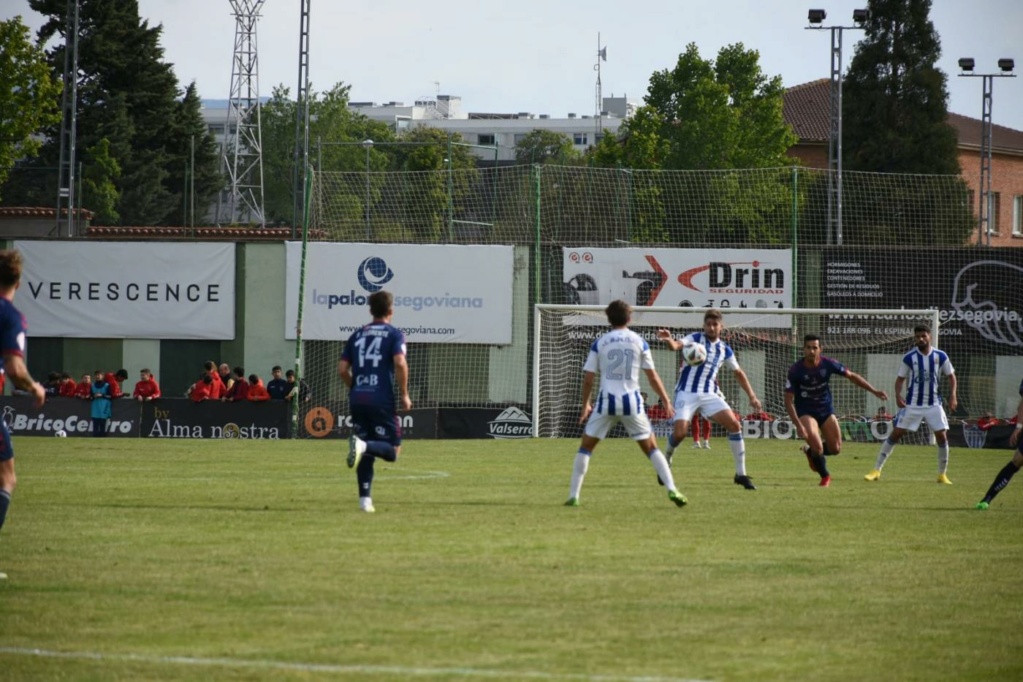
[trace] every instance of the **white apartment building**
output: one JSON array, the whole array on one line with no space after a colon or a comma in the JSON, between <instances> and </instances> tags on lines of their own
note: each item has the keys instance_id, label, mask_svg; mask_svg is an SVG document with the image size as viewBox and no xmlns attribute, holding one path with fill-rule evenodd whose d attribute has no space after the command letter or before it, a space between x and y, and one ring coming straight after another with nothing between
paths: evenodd
<instances>
[{"instance_id":1,"label":"white apartment building","mask_svg":"<svg viewBox=\"0 0 1023 682\"><path fill-rule=\"evenodd\" d=\"M465 142L480 146L473 149L473 153L482 160L506 162L515 160L515 145L533 130L542 129L562 133L572 140L576 150L583 151L597 142L600 135L616 134L623 120L632 116L637 106L625 97L603 97L604 111L599 120L593 116L569 113L563 118L553 118L546 114L536 114L528 112L502 113L464 111L460 96L438 95L436 100L416 101L412 106L399 102L376 103L370 102L350 102L350 108L374 120L388 123L398 132L414 126L429 126L460 135ZM228 108L226 100L203 100L203 117L219 144L223 141Z\"/></svg>"}]
</instances>

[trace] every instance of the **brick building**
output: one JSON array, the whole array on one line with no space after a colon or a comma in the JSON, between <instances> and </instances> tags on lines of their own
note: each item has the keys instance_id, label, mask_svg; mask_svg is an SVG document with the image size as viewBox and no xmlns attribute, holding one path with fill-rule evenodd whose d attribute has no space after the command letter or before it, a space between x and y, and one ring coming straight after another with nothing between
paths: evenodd
<instances>
[{"instance_id":1,"label":"brick building","mask_svg":"<svg viewBox=\"0 0 1023 682\"><path fill-rule=\"evenodd\" d=\"M994 205L991 214L991 246L1023 246L1023 131L992 124L991 191ZM788 88L784 96L784 116L800 140L788 151L789 155L799 159L803 166L826 169L828 165L828 145L830 126L830 79L822 79ZM977 216L976 200L979 194L982 121L958 114L949 113L948 121L958 133L959 159L963 177L970 188L973 211Z\"/></svg>"}]
</instances>

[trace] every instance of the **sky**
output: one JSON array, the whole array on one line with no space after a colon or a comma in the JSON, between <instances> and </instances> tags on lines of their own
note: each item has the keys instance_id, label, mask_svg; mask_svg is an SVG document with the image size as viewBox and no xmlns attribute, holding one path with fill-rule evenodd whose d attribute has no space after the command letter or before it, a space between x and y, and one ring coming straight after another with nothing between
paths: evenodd
<instances>
[{"instance_id":1,"label":"sky","mask_svg":"<svg viewBox=\"0 0 1023 682\"><path fill-rule=\"evenodd\" d=\"M603 96L622 96L641 104L653 72L672 68L688 43L695 43L702 57L713 60L721 47L739 42L759 52L761 68L769 76L781 76L786 87L830 76L830 31L806 31L808 8L826 9L826 25L852 26L852 9L868 6L866 0L655 0L587 0L434 0L430 2L310 0L309 74L313 89L321 92L342 81L351 86L351 101L411 103L441 94L461 96L463 111L548 114L555 118L595 113L598 38L608 54L600 69ZM1023 131L1023 0L932 0L931 19L941 39L942 55L938 66L948 75L949 111L981 119L984 79L959 77L958 58L974 57L977 73L999 73L998 58L1014 57L1019 77L993 79L992 122ZM231 0L138 0L140 17L163 27L162 45L182 87L195 80L202 99L229 98L235 24ZM297 91L301 0L264 0L257 27L260 94L267 97L278 84ZM20 14L32 29L43 23L24 0L0 0L0 18ZM843 30L843 70L849 68L861 31ZM240 6L255 4L259 0L234 0Z\"/></svg>"}]
</instances>

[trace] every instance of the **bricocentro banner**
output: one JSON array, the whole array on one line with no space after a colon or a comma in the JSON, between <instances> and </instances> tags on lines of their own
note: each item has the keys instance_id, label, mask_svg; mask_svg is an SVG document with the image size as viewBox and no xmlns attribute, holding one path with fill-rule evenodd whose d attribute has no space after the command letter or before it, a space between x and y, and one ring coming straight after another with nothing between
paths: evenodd
<instances>
[{"instance_id":1,"label":"bricocentro banner","mask_svg":"<svg viewBox=\"0 0 1023 682\"><path fill-rule=\"evenodd\" d=\"M210 401L196 403L184 398L163 398L150 402L122 399L112 401L112 415L107 424L107 437L181 438L198 439L280 439L289 437L289 406L282 401L225 403ZM14 435L53 436L62 430L70 437L93 437L89 401L71 398L49 398L41 409L34 408L30 396L7 396L2 399L2 417Z\"/></svg>"},{"instance_id":2,"label":"bricocentro banner","mask_svg":"<svg viewBox=\"0 0 1023 682\"><path fill-rule=\"evenodd\" d=\"M49 398L40 410L32 406L33 398L26 396L5 396L2 400L2 418L13 435L52 436L63 430L68 437L92 436L91 401L72 398ZM112 404L112 415L107 424L107 437L139 437L140 411L139 403L129 400L114 400Z\"/></svg>"}]
</instances>

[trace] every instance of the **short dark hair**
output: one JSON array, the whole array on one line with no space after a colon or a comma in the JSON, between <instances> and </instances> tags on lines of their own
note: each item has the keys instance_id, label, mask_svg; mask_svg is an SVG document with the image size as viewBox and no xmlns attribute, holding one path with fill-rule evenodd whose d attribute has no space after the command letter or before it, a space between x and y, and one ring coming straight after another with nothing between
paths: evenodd
<instances>
[{"instance_id":1,"label":"short dark hair","mask_svg":"<svg viewBox=\"0 0 1023 682\"><path fill-rule=\"evenodd\" d=\"M93 376L97 379L105 379L105 372L102 370L95 370Z\"/></svg>"},{"instance_id":2,"label":"short dark hair","mask_svg":"<svg viewBox=\"0 0 1023 682\"><path fill-rule=\"evenodd\" d=\"M608 304L605 311L608 321L613 327L621 327L627 325L631 317L632 309L628 303L621 299L617 299Z\"/></svg>"},{"instance_id":3,"label":"short dark hair","mask_svg":"<svg viewBox=\"0 0 1023 682\"><path fill-rule=\"evenodd\" d=\"M140 370L140 373L143 373L151 375L152 373L150 369L148 368L144 368Z\"/></svg>"},{"instance_id":4,"label":"short dark hair","mask_svg":"<svg viewBox=\"0 0 1023 682\"><path fill-rule=\"evenodd\" d=\"M804 346L805 345L810 342L817 341L819 344L821 340L819 336L815 334L806 334L803 339Z\"/></svg>"},{"instance_id":5,"label":"short dark hair","mask_svg":"<svg viewBox=\"0 0 1023 682\"><path fill-rule=\"evenodd\" d=\"M704 322L710 320L714 320L721 321L723 317L721 310L715 308L711 308L705 312L704 318Z\"/></svg>"},{"instance_id":6,"label":"short dark hair","mask_svg":"<svg viewBox=\"0 0 1023 682\"><path fill-rule=\"evenodd\" d=\"M16 250L2 250L0 253L0 287L9 288L15 286L21 279L23 261L20 253Z\"/></svg>"},{"instance_id":7,"label":"short dark hair","mask_svg":"<svg viewBox=\"0 0 1023 682\"><path fill-rule=\"evenodd\" d=\"M392 310L393 302L393 296L389 291L381 290L370 295L368 299L371 314L375 320L386 317Z\"/></svg>"},{"instance_id":8,"label":"short dark hair","mask_svg":"<svg viewBox=\"0 0 1023 682\"><path fill-rule=\"evenodd\" d=\"M282 367L280 365L276 365L272 367L272 372L275 371L282 371Z\"/></svg>"},{"instance_id":9,"label":"short dark hair","mask_svg":"<svg viewBox=\"0 0 1023 682\"><path fill-rule=\"evenodd\" d=\"M206 361L203 366L206 371L218 371L218 366L212 361Z\"/></svg>"},{"instance_id":10,"label":"short dark hair","mask_svg":"<svg viewBox=\"0 0 1023 682\"><path fill-rule=\"evenodd\" d=\"M931 329L929 325L923 324L919 324L914 327L914 333L925 332L929 334L931 333Z\"/></svg>"},{"instance_id":11,"label":"short dark hair","mask_svg":"<svg viewBox=\"0 0 1023 682\"><path fill-rule=\"evenodd\" d=\"M258 375L254 374L250 374L248 378L249 383L254 384L252 385L258 384L259 380L259 379Z\"/></svg>"},{"instance_id":12,"label":"short dark hair","mask_svg":"<svg viewBox=\"0 0 1023 682\"><path fill-rule=\"evenodd\" d=\"M128 378L128 372L122 368L117 371L114 377L122 381Z\"/></svg>"},{"instance_id":13,"label":"short dark hair","mask_svg":"<svg viewBox=\"0 0 1023 682\"><path fill-rule=\"evenodd\" d=\"M233 371L236 376L240 378L244 378L244 376L245 376L243 367L239 366L236 366Z\"/></svg>"},{"instance_id":14,"label":"short dark hair","mask_svg":"<svg viewBox=\"0 0 1023 682\"><path fill-rule=\"evenodd\" d=\"M290 369L286 372L285 376L287 377L291 377L295 376L295 371Z\"/></svg>"}]
</instances>

